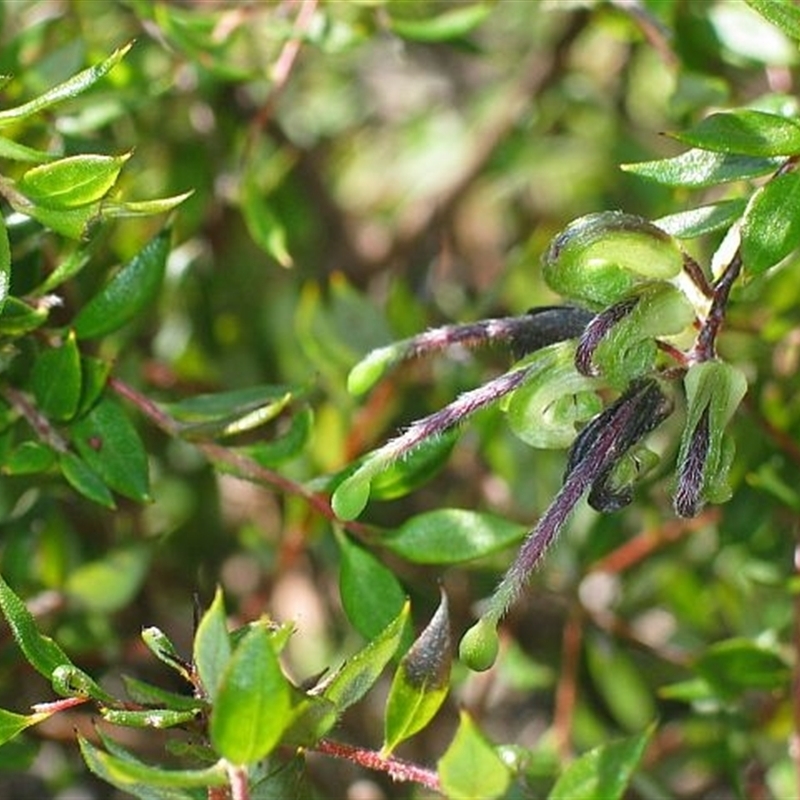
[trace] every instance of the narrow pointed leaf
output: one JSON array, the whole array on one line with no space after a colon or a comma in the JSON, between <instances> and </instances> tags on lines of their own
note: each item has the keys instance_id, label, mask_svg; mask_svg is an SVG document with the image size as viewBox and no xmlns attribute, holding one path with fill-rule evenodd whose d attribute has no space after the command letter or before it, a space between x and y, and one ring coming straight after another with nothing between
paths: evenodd
<instances>
[{"instance_id":1,"label":"narrow pointed leaf","mask_svg":"<svg viewBox=\"0 0 800 800\"><path fill-rule=\"evenodd\" d=\"M33 115L62 101L76 96L95 84L120 62L131 47L132 42L114 51L108 59L77 74L66 81L50 89L29 102L17 107L0 111L0 126L9 124Z\"/></svg>"},{"instance_id":2,"label":"narrow pointed leaf","mask_svg":"<svg viewBox=\"0 0 800 800\"><path fill-rule=\"evenodd\" d=\"M776 157L771 158L722 153L699 149L692 149L676 157L654 161L624 164L620 167L626 171L668 186L683 186L691 188L699 188L734 181L751 179L773 172L784 160Z\"/></svg>"},{"instance_id":3,"label":"narrow pointed leaf","mask_svg":"<svg viewBox=\"0 0 800 800\"><path fill-rule=\"evenodd\" d=\"M291 707L289 685L281 670L266 630L261 627L252 628L238 645L228 662L220 681L210 720L210 736L214 748L230 762L241 765L253 763L265 757L278 743L291 718Z\"/></svg>"},{"instance_id":4,"label":"narrow pointed leaf","mask_svg":"<svg viewBox=\"0 0 800 800\"><path fill-rule=\"evenodd\" d=\"M676 213L655 220L655 224L666 232L680 239L690 239L730 227L742 214L746 206L746 200L737 198Z\"/></svg>"},{"instance_id":5,"label":"narrow pointed leaf","mask_svg":"<svg viewBox=\"0 0 800 800\"><path fill-rule=\"evenodd\" d=\"M109 708L104 708L101 712L103 719L112 724L132 728L147 728L164 729L190 723L197 719L198 712L193 710L158 709L138 710L128 710Z\"/></svg>"},{"instance_id":6,"label":"narrow pointed leaf","mask_svg":"<svg viewBox=\"0 0 800 800\"><path fill-rule=\"evenodd\" d=\"M406 602L397 617L375 638L360 651L350 658L346 662L333 676L324 682L321 696L332 702L339 714L362 698L373 685L387 664L397 651L410 615L410 604Z\"/></svg>"},{"instance_id":7,"label":"narrow pointed leaf","mask_svg":"<svg viewBox=\"0 0 800 800\"><path fill-rule=\"evenodd\" d=\"M729 112L712 114L690 129L670 134L675 138L689 145L707 150L753 156L767 156L790 155L800 152L800 125L786 117L755 110L745 109Z\"/></svg>"},{"instance_id":8,"label":"narrow pointed leaf","mask_svg":"<svg viewBox=\"0 0 800 800\"><path fill-rule=\"evenodd\" d=\"M169 212L179 206L193 194L193 189L180 194L163 198L141 201L126 201L120 202L108 199L103 205L103 216L109 218L122 218L147 217Z\"/></svg>"},{"instance_id":9,"label":"narrow pointed leaf","mask_svg":"<svg viewBox=\"0 0 800 800\"><path fill-rule=\"evenodd\" d=\"M146 244L136 256L123 266L110 282L82 308L74 322L74 327L78 338L92 338L105 335L118 329L132 320L149 306L157 296L165 271L167 258L170 248L171 231L165 228Z\"/></svg>"},{"instance_id":10,"label":"narrow pointed leaf","mask_svg":"<svg viewBox=\"0 0 800 800\"><path fill-rule=\"evenodd\" d=\"M506 791L510 783L510 772L493 747L486 739L477 727L467 712L461 711L459 724L455 737L437 764L437 768L443 792L451 800L493 800L502 796Z\"/></svg>"},{"instance_id":11,"label":"narrow pointed leaf","mask_svg":"<svg viewBox=\"0 0 800 800\"><path fill-rule=\"evenodd\" d=\"M446 595L442 593L440 605L429 623L400 662L392 683L386 705L383 754L387 755L399 744L427 726L444 701L448 693L452 655L450 625Z\"/></svg>"},{"instance_id":12,"label":"narrow pointed leaf","mask_svg":"<svg viewBox=\"0 0 800 800\"><path fill-rule=\"evenodd\" d=\"M49 679L58 667L66 665L72 666L71 660L56 642L50 637L40 632L33 617L20 597L15 594L4 580L0 576L0 608L10 627L15 640L28 661L40 674Z\"/></svg>"},{"instance_id":13,"label":"narrow pointed leaf","mask_svg":"<svg viewBox=\"0 0 800 800\"><path fill-rule=\"evenodd\" d=\"M222 674L230 658L232 647L228 631L222 591L218 586L212 602L199 623L194 642L193 659L203 687L209 699L214 701L220 684Z\"/></svg>"},{"instance_id":14,"label":"narrow pointed leaf","mask_svg":"<svg viewBox=\"0 0 800 800\"><path fill-rule=\"evenodd\" d=\"M124 757L116 752L112 754L101 750L79 735L78 742L83 758L91 772L112 785L128 793L136 795L141 787L171 789L176 791L158 794L167 800L193 800L194 795L176 790L194 788L201 788L226 785L228 781L227 774L224 764L218 763L202 770L172 770L145 764L130 755Z\"/></svg>"},{"instance_id":15,"label":"narrow pointed leaf","mask_svg":"<svg viewBox=\"0 0 800 800\"><path fill-rule=\"evenodd\" d=\"M50 469L56 463L56 456L52 449L36 441L30 440L23 442L8 455L2 466L3 474L16 475L36 474Z\"/></svg>"},{"instance_id":16,"label":"narrow pointed leaf","mask_svg":"<svg viewBox=\"0 0 800 800\"><path fill-rule=\"evenodd\" d=\"M583 755L571 764L560 777L550 794L547 800L596 800L601 797L605 800L618 800L623 797L631 778L643 755L652 732L652 728L637 736L600 746Z\"/></svg>"},{"instance_id":17,"label":"narrow pointed leaf","mask_svg":"<svg viewBox=\"0 0 800 800\"><path fill-rule=\"evenodd\" d=\"M38 164L47 162L53 160L56 156L26 146L5 137L0 137L0 157L25 163L33 163Z\"/></svg>"},{"instance_id":18,"label":"narrow pointed leaf","mask_svg":"<svg viewBox=\"0 0 800 800\"><path fill-rule=\"evenodd\" d=\"M147 456L137 430L120 404L110 396L105 396L88 413L71 424L70 428L75 446L81 456L91 469L95 471L110 488L123 495L139 502L149 502L149 480Z\"/></svg>"}]
</instances>

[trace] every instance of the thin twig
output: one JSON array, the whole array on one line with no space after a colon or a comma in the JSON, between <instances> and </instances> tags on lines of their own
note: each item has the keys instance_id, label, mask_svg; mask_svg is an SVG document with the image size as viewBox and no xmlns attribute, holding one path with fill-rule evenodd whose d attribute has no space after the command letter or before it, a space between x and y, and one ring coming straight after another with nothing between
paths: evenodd
<instances>
[{"instance_id":1,"label":"thin twig","mask_svg":"<svg viewBox=\"0 0 800 800\"><path fill-rule=\"evenodd\" d=\"M346 526L349 531L363 538L370 538L370 530L367 526L351 521L345 523L339 520L326 497L309 489L305 486L263 466L253 459L228 447L209 441L191 443L207 457L209 461L235 476L253 483L264 486L285 495L302 497L318 514L331 521ZM178 438L180 433L180 425L154 402L117 377L111 377L108 382L113 391L134 405L159 428L172 437Z\"/></svg>"},{"instance_id":2,"label":"thin twig","mask_svg":"<svg viewBox=\"0 0 800 800\"><path fill-rule=\"evenodd\" d=\"M309 28L318 4L319 0L301 0L300 7L296 17L291 35L285 43L277 59L271 69L272 87L267 99L251 122L250 134L252 142L273 116L278 98L286 86L300 51L304 35Z\"/></svg>"},{"instance_id":3,"label":"thin twig","mask_svg":"<svg viewBox=\"0 0 800 800\"><path fill-rule=\"evenodd\" d=\"M437 774L433 771L403 760L392 757L384 757L379 752L360 748L347 744L326 739L322 739L314 747L306 748L310 751L346 760L369 769L386 773L395 781L417 783L435 791L441 793L441 785Z\"/></svg>"},{"instance_id":4,"label":"thin twig","mask_svg":"<svg viewBox=\"0 0 800 800\"><path fill-rule=\"evenodd\" d=\"M9 405L25 419L34 431L39 439L58 453L66 453L69 449L67 442L52 426L48 418L43 415L29 399L26 394L10 385L5 385L0 392Z\"/></svg>"},{"instance_id":5,"label":"thin twig","mask_svg":"<svg viewBox=\"0 0 800 800\"><path fill-rule=\"evenodd\" d=\"M578 608L574 608L567 619L562 638L562 652L558 683L556 687L554 717L553 724L556 750L562 762L566 761L572 756L571 735L577 699L578 666L580 662L581 643L583 636L581 615Z\"/></svg>"}]
</instances>

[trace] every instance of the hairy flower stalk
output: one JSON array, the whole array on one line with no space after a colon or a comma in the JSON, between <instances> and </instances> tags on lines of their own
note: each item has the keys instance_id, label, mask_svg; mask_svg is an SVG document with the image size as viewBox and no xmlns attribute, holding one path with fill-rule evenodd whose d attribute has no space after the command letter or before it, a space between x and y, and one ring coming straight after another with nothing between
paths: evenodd
<instances>
[{"instance_id":1,"label":"hairy flower stalk","mask_svg":"<svg viewBox=\"0 0 800 800\"><path fill-rule=\"evenodd\" d=\"M496 647L494 629L525 588L528 580L582 498L596 482L605 480L621 457L669 415L672 405L655 379L637 382L631 389L586 427L573 446L564 482L555 498L525 539L514 562L488 602L488 608L479 621L463 638L461 648L461 656L473 668L484 669L491 665L493 658L485 659L485 649Z\"/></svg>"},{"instance_id":2,"label":"hairy flower stalk","mask_svg":"<svg viewBox=\"0 0 800 800\"><path fill-rule=\"evenodd\" d=\"M489 344L508 343L515 358L519 359L529 353L554 343L579 336L593 316L591 312L575 306L554 306L533 309L521 316L488 319L462 324L446 325L372 351L352 371L348 380L348 387L351 392L362 393L366 391L380 379L387 370L403 361L428 355L455 346L474 348Z\"/></svg>"},{"instance_id":3,"label":"hairy flower stalk","mask_svg":"<svg viewBox=\"0 0 800 800\"><path fill-rule=\"evenodd\" d=\"M709 411L707 407L701 415L691 435L691 441L686 451L685 459L679 464L677 484L673 502L676 513L680 516L688 518L696 516L704 504L702 493L704 482L704 474L710 446L709 423Z\"/></svg>"}]
</instances>

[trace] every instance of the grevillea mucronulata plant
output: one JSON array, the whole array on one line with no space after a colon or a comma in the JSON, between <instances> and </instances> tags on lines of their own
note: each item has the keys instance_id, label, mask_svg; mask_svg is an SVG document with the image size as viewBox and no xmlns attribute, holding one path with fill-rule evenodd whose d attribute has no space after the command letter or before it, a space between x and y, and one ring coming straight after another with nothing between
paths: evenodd
<instances>
[{"instance_id":1,"label":"grevillea mucronulata plant","mask_svg":"<svg viewBox=\"0 0 800 800\"><path fill-rule=\"evenodd\" d=\"M370 352L350 373L349 390L356 395L368 391L390 367L402 361L458 345L472 347L493 343L507 347L517 360L509 371L466 393L442 409L411 424L407 430L364 458L333 492L333 508L343 520L359 516L369 499L371 482L392 464L500 399L511 429L521 439L535 448L569 448L562 488L525 538L512 564L485 605L483 615L461 640L460 656L472 669L488 669L498 654L497 625L520 595L532 573L583 497L598 512L612 512L632 502L635 485L661 458L647 446L648 436L680 407L684 418L672 483L673 508L680 517L695 517L705 504L725 502L731 495L728 476L735 446L726 428L748 389L744 374L717 354L717 342L733 286L745 271L750 278L781 262L800 244L800 229L795 225L791 199L800 186L796 165L800 152L800 124L788 117L749 109L712 115L691 130L673 135L694 148L677 157L627 166L628 170L668 185L698 187L769 176L747 199L724 200L653 222L622 211L595 212L574 221L554 238L543 258L544 279L568 304L534 309L523 315L441 327ZM685 251L678 241L727 230L707 270Z\"/></svg>"}]
</instances>

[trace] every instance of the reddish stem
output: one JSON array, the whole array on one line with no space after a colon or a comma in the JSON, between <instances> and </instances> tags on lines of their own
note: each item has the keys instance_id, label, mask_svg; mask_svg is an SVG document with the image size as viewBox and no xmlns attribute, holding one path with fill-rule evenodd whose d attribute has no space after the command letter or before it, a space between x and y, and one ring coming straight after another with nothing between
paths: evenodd
<instances>
[{"instance_id":1,"label":"reddish stem","mask_svg":"<svg viewBox=\"0 0 800 800\"><path fill-rule=\"evenodd\" d=\"M347 744L322 738L312 750L325 755L347 760L355 764L373 770L387 773L393 780L397 781L417 783L440 793L442 790L438 776L435 772L397 758L382 756L379 752L360 748Z\"/></svg>"}]
</instances>

